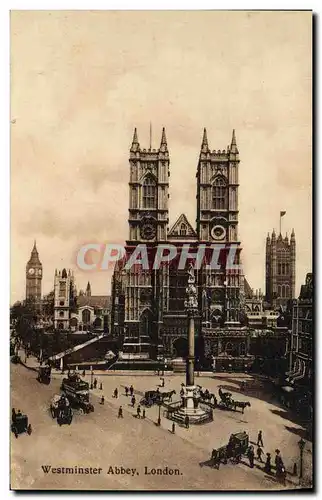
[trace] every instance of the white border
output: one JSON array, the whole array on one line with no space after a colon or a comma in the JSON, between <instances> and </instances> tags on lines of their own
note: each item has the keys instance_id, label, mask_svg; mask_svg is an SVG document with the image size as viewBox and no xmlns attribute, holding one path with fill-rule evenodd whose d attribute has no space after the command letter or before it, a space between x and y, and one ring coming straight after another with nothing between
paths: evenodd
<instances>
[{"instance_id":1,"label":"white border","mask_svg":"<svg viewBox=\"0 0 322 500\"><path fill-rule=\"evenodd\" d=\"M216 2L208 0L200 0L196 2L187 1L183 2L172 0L155 0L152 7L150 2L140 0L133 2L123 0L105 1L94 0L90 2L82 0L46 2L39 0L35 0L27 2L21 0L11 1L3 0L0 5L0 48L2 69L0 82L1 88L0 96L1 122L1 131L0 135L1 145L1 171L0 194L1 233L2 237L1 252L2 271L1 275L2 285L0 289L1 327L0 339L1 343L1 371L2 393L4 397L0 414L0 427L2 431L0 473L0 486L1 498L11 497L13 493L8 491L9 481L9 464L8 460L9 440L8 409L6 405L9 400L9 383L8 379L9 367L8 325L9 321L9 269L9 163L9 119L10 115L9 104L9 10L16 10L115 10L150 10L259 10L312 10L318 15L321 10L321 3L316 0L310 2L300 1L285 1L281 4L280 0L272 0L268 2L248 1L246 6L237 1L229 0ZM321 234L321 203L318 202L315 213L317 224L317 229ZM319 165L315 165L317 187L316 192L316 201L318 201L317 191L321 192L321 175L318 175ZM321 67L320 45L317 37L316 49L317 53L315 71ZM315 476L318 485L318 479L321 468L320 454L318 449ZM316 321L316 341L322 330L322 326L317 316ZM321 283L322 266L317 266L316 285ZM320 156L320 146L316 131L315 137L317 149L316 162ZM29 498L41 498L47 494L30 494ZM322 306L319 293L316 311L321 310ZM59 492L60 498L67 498L67 494ZM315 104L319 104L316 111L318 117L320 114L320 103ZM317 394L317 400L321 403L321 394ZM320 250L320 245L317 237L317 250ZM317 418L316 426L317 430L320 426ZM316 438L315 443L320 446L320 441ZM197 498L200 494L188 495ZM316 412L320 414L320 404ZM320 359L316 358L316 366ZM168 493L168 497L176 496ZM316 385L318 390L319 385L317 380ZM237 494L228 494L232 497Z\"/></svg>"}]
</instances>

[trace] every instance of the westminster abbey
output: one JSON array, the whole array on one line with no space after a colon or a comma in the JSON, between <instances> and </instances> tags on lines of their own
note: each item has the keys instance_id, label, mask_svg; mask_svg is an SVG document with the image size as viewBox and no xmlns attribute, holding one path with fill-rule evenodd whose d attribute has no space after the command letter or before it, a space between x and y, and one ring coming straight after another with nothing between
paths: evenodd
<instances>
[{"instance_id":1,"label":"westminster abbey","mask_svg":"<svg viewBox=\"0 0 322 500\"><path fill-rule=\"evenodd\" d=\"M205 128L203 134L196 174L196 226L190 223L183 213L169 229L169 186L170 158L165 129L163 129L159 149L143 149L140 144L138 134L135 128L129 158L129 235L126 245L126 257L116 265L112 282L112 333L123 338L123 355L132 359L145 357L154 358L161 353L168 357L185 356L187 343L187 316L184 305L187 280L186 269L179 269L178 262L182 249L189 244L191 257L202 244L206 248L202 263L196 272L198 293L199 314L196 320L196 358L215 357L226 352L236 356L246 355L248 338L247 329L243 324L245 300L245 284L241 263L241 244L239 240L238 225L239 154L235 132L233 130L230 144L224 150L211 150ZM178 257L159 269L144 269L138 263L127 270L124 266L125 262L137 246L145 242L150 253L154 254L159 244L172 244L177 248ZM210 265L207 249L218 247L219 265ZM227 251L233 245L235 249L234 268L226 266Z\"/></svg>"}]
</instances>

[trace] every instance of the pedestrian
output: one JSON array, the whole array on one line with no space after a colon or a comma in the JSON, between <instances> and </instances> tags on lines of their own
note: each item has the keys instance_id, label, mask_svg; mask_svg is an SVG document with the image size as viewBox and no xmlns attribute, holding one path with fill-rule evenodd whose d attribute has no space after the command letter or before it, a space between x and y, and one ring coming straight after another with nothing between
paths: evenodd
<instances>
[{"instance_id":1,"label":"pedestrian","mask_svg":"<svg viewBox=\"0 0 322 500\"><path fill-rule=\"evenodd\" d=\"M270 453L266 453L266 460L264 468L264 471L269 474L271 473L271 455Z\"/></svg>"},{"instance_id":2,"label":"pedestrian","mask_svg":"<svg viewBox=\"0 0 322 500\"><path fill-rule=\"evenodd\" d=\"M132 398L134 391L133 385L131 385L130 388L130 394Z\"/></svg>"},{"instance_id":3,"label":"pedestrian","mask_svg":"<svg viewBox=\"0 0 322 500\"><path fill-rule=\"evenodd\" d=\"M123 418L123 411L122 406L120 406L118 412L118 418Z\"/></svg>"},{"instance_id":4,"label":"pedestrian","mask_svg":"<svg viewBox=\"0 0 322 500\"><path fill-rule=\"evenodd\" d=\"M90 384L90 389L93 390L93 383Z\"/></svg>"},{"instance_id":5,"label":"pedestrian","mask_svg":"<svg viewBox=\"0 0 322 500\"><path fill-rule=\"evenodd\" d=\"M93 385L95 390L97 387L97 382L98 384L96 377L94 380L94 384Z\"/></svg>"},{"instance_id":6,"label":"pedestrian","mask_svg":"<svg viewBox=\"0 0 322 500\"><path fill-rule=\"evenodd\" d=\"M294 462L293 469L293 476L297 476L297 464L298 463Z\"/></svg>"},{"instance_id":7,"label":"pedestrian","mask_svg":"<svg viewBox=\"0 0 322 500\"><path fill-rule=\"evenodd\" d=\"M83 377L87 374L86 373L85 368L82 373Z\"/></svg>"},{"instance_id":8,"label":"pedestrian","mask_svg":"<svg viewBox=\"0 0 322 500\"><path fill-rule=\"evenodd\" d=\"M172 425L172 434L175 434L175 422L173 422Z\"/></svg>"},{"instance_id":9,"label":"pedestrian","mask_svg":"<svg viewBox=\"0 0 322 500\"><path fill-rule=\"evenodd\" d=\"M184 421L186 429L189 429L189 417L190 416L186 415Z\"/></svg>"},{"instance_id":10,"label":"pedestrian","mask_svg":"<svg viewBox=\"0 0 322 500\"><path fill-rule=\"evenodd\" d=\"M100 404L103 405L104 405L105 399L103 395L101 398Z\"/></svg>"},{"instance_id":11,"label":"pedestrian","mask_svg":"<svg viewBox=\"0 0 322 500\"><path fill-rule=\"evenodd\" d=\"M133 395L131 399L132 408L133 406L134 408L136 401L135 396Z\"/></svg>"},{"instance_id":12,"label":"pedestrian","mask_svg":"<svg viewBox=\"0 0 322 500\"><path fill-rule=\"evenodd\" d=\"M119 389L115 388L113 397L116 398L118 398L118 390Z\"/></svg>"},{"instance_id":13,"label":"pedestrian","mask_svg":"<svg viewBox=\"0 0 322 500\"><path fill-rule=\"evenodd\" d=\"M257 459L261 462L263 462L262 457L263 451L261 447L259 445L257 448Z\"/></svg>"},{"instance_id":14,"label":"pedestrian","mask_svg":"<svg viewBox=\"0 0 322 500\"><path fill-rule=\"evenodd\" d=\"M263 444L262 432L261 429L258 433L257 442L257 446L263 446L261 447L265 446Z\"/></svg>"},{"instance_id":15,"label":"pedestrian","mask_svg":"<svg viewBox=\"0 0 322 500\"><path fill-rule=\"evenodd\" d=\"M129 390L127 386L125 388L125 394L127 398L128 396Z\"/></svg>"},{"instance_id":16,"label":"pedestrian","mask_svg":"<svg viewBox=\"0 0 322 500\"><path fill-rule=\"evenodd\" d=\"M137 410L137 418L139 418L140 420L141 416L141 409L140 405L138 405Z\"/></svg>"},{"instance_id":17,"label":"pedestrian","mask_svg":"<svg viewBox=\"0 0 322 500\"><path fill-rule=\"evenodd\" d=\"M101 381L99 388L101 391L103 388L102 383Z\"/></svg>"},{"instance_id":18,"label":"pedestrian","mask_svg":"<svg viewBox=\"0 0 322 500\"><path fill-rule=\"evenodd\" d=\"M143 409L142 418L145 419L146 415L146 411L147 410Z\"/></svg>"},{"instance_id":19,"label":"pedestrian","mask_svg":"<svg viewBox=\"0 0 322 500\"><path fill-rule=\"evenodd\" d=\"M250 468L253 468L254 466L254 450L252 445L251 447L249 447L247 454L247 456L249 460Z\"/></svg>"}]
</instances>

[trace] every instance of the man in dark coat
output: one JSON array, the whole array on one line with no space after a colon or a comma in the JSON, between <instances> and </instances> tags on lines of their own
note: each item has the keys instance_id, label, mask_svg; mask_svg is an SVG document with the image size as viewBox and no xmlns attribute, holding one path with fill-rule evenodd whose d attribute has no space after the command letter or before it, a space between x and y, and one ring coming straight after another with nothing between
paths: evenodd
<instances>
[{"instance_id":1,"label":"man in dark coat","mask_svg":"<svg viewBox=\"0 0 322 500\"><path fill-rule=\"evenodd\" d=\"M261 429L258 433L257 442L257 446L263 446L261 447L265 446L263 444L262 432Z\"/></svg>"},{"instance_id":2,"label":"man in dark coat","mask_svg":"<svg viewBox=\"0 0 322 500\"><path fill-rule=\"evenodd\" d=\"M136 401L135 396L133 395L131 399L132 408L133 406L134 408Z\"/></svg>"},{"instance_id":3,"label":"man in dark coat","mask_svg":"<svg viewBox=\"0 0 322 500\"><path fill-rule=\"evenodd\" d=\"M122 406L120 406L118 412L118 418L123 418L123 411Z\"/></svg>"},{"instance_id":4,"label":"man in dark coat","mask_svg":"<svg viewBox=\"0 0 322 500\"><path fill-rule=\"evenodd\" d=\"M131 385L130 388L130 395L133 396L134 390L133 385Z\"/></svg>"},{"instance_id":5,"label":"man in dark coat","mask_svg":"<svg viewBox=\"0 0 322 500\"><path fill-rule=\"evenodd\" d=\"M263 451L261 447L259 445L257 448L257 459L261 462L263 461L262 458Z\"/></svg>"},{"instance_id":6,"label":"man in dark coat","mask_svg":"<svg viewBox=\"0 0 322 500\"><path fill-rule=\"evenodd\" d=\"M266 460L264 468L264 471L269 474L271 473L271 455L270 453L266 453Z\"/></svg>"},{"instance_id":7,"label":"man in dark coat","mask_svg":"<svg viewBox=\"0 0 322 500\"><path fill-rule=\"evenodd\" d=\"M184 420L186 429L189 429L189 417L190 416L186 415Z\"/></svg>"},{"instance_id":8,"label":"man in dark coat","mask_svg":"<svg viewBox=\"0 0 322 500\"><path fill-rule=\"evenodd\" d=\"M248 449L247 455L249 460L250 467L253 468L254 466L254 450L252 446Z\"/></svg>"},{"instance_id":9,"label":"man in dark coat","mask_svg":"<svg viewBox=\"0 0 322 500\"><path fill-rule=\"evenodd\" d=\"M138 405L137 410L137 418L139 418L140 420L141 416L141 409L140 405Z\"/></svg>"}]
</instances>

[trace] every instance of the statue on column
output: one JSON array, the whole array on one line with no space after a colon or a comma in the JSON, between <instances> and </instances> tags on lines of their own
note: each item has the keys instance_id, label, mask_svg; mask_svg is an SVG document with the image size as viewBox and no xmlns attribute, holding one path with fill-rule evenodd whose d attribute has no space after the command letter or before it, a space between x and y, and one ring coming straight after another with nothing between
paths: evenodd
<instances>
[{"instance_id":1,"label":"statue on column","mask_svg":"<svg viewBox=\"0 0 322 500\"><path fill-rule=\"evenodd\" d=\"M196 308L198 307L197 294L197 290L195 284L195 277L194 272L193 265L191 262L188 269L188 285L186 289L186 299L184 304L186 309Z\"/></svg>"}]
</instances>

